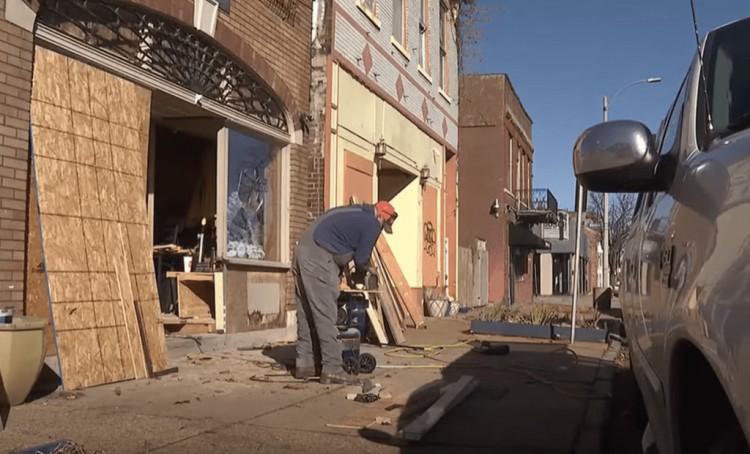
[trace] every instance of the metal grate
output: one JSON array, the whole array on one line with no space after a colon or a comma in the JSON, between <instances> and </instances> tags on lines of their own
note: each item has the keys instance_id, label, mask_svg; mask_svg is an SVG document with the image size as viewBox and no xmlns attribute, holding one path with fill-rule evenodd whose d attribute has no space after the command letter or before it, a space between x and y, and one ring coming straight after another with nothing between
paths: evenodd
<instances>
[{"instance_id":1,"label":"metal grate","mask_svg":"<svg viewBox=\"0 0 750 454\"><path fill-rule=\"evenodd\" d=\"M263 0L263 3L285 22L295 25L297 23L300 0Z\"/></svg>"},{"instance_id":2,"label":"metal grate","mask_svg":"<svg viewBox=\"0 0 750 454\"><path fill-rule=\"evenodd\" d=\"M38 22L96 49L107 52L116 58L241 113L247 115L288 134L288 126L282 105L262 79L243 63L231 56L214 43L210 38L181 24L175 20L135 4L116 0L43 0L38 15Z\"/></svg>"}]
</instances>

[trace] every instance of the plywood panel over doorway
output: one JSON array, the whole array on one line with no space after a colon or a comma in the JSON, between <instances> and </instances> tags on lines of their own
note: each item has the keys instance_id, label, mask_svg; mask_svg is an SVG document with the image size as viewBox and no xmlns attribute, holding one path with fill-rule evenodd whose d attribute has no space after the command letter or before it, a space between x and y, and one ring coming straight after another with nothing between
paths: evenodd
<instances>
[{"instance_id":1,"label":"plywood panel over doorway","mask_svg":"<svg viewBox=\"0 0 750 454\"><path fill-rule=\"evenodd\" d=\"M64 387L70 389L147 376L149 371L160 371L167 367L166 350L157 297L145 200L145 177L150 109L150 92L126 81L48 50L37 47L32 96L32 114L36 192L38 198L42 249Z\"/></svg>"},{"instance_id":2,"label":"plywood panel over doorway","mask_svg":"<svg viewBox=\"0 0 750 454\"><path fill-rule=\"evenodd\" d=\"M349 201L354 194L360 203L373 203L373 185L374 163L367 159L347 150L345 152L344 195L344 200Z\"/></svg>"}]
</instances>

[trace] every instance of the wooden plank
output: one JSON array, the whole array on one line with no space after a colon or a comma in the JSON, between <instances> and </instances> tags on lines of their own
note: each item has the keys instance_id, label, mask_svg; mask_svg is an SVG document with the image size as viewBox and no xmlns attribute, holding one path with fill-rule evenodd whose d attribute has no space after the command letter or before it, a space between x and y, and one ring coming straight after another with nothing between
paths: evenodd
<instances>
[{"instance_id":1,"label":"wooden plank","mask_svg":"<svg viewBox=\"0 0 750 454\"><path fill-rule=\"evenodd\" d=\"M440 398L429 408L416 419L405 427L402 431L402 437L409 441L420 441L424 436L441 418L464 400L478 385L478 381L473 377L464 375L458 381L448 386Z\"/></svg>"},{"instance_id":2,"label":"wooden plank","mask_svg":"<svg viewBox=\"0 0 750 454\"><path fill-rule=\"evenodd\" d=\"M175 278L179 281L214 281L214 273L194 272L185 272L169 271L165 273L167 278Z\"/></svg>"},{"instance_id":3,"label":"wooden plank","mask_svg":"<svg viewBox=\"0 0 750 454\"><path fill-rule=\"evenodd\" d=\"M378 302L384 314L384 320L390 331L395 345L406 345L406 340L403 325L400 323L396 308L396 304L388 287L386 285L386 291L381 292L378 296ZM379 279L383 281L384 279L382 275L384 270L382 267L378 267L377 272L381 275Z\"/></svg>"},{"instance_id":4,"label":"wooden plank","mask_svg":"<svg viewBox=\"0 0 750 454\"><path fill-rule=\"evenodd\" d=\"M367 301L366 310L367 317L380 345L388 345L388 339L387 334L382 323L382 318L378 314L372 304L372 301L369 296L369 293L362 293Z\"/></svg>"},{"instance_id":5,"label":"wooden plank","mask_svg":"<svg viewBox=\"0 0 750 454\"><path fill-rule=\"evenodd\" d=\"M118 302L114 310L122 315L122 327L119 334L121 338L125 335L126 343L126 353L123 358L125 362L130 361L134 371L135 378L147 378L149 368L147 359L145 355L145 348L139 325L137 313L134 304L135 299L131 282L125 246L120 224L109 222L105 224L106 237L111 239L111 247L115 247L110 255L115 267L116 291Z\"/></svg>"},{"instance_id":6,"label":"wooden plank","mask_svg":"<svg viewBox=\"0 0 750 454\"><path fill-rule=\"evenodd\" d=\"M215 327L218 332L224 332L226 329L226 312L224 294L224 287L223 272L214 272L214 298L215 316L216 320Z\"/></svg>"},{"instance_id":7,"label":"wooden plank","mask_svg":"<svg viewBox=\"0 0 750 454\"><path fill-rule=\"evenodd\" d=\"M411 324L410 326L415 326L412 319L404 310L403 303L399 298L391 279L387 272L387 270L383 264L380 256L376 250L374 256L378 272L378 279L379 285L389 297L393 304L398 320L399 325L403 330L407 325L407 317Z\"/></svg>"},{"instance_id":8,"label":"wooden plank","mask_svg":"<svg viewBox=\"0 0 750 454\"><path fill-rule=\"evenodd\" d=\"M424 323L424 311L421 303L414 300L410 287L397 262L385 238L381 234L376 244L376 248L386 269L388 274L393 281L395 288L407 311L413 320L416 327L421 327Z\"/></svg>"}]
</instances>

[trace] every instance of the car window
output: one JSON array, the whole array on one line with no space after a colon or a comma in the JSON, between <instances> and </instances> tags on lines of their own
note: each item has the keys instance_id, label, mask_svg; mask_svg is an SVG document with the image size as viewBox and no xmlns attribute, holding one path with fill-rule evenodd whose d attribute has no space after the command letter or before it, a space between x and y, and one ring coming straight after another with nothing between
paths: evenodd
<instances>
[{"instance_id":1,"label":"car window","mask_svg":"<svg viewBox=\"0 0 750 454\"><path fill-rule=\"evenodd\" d=\"M750 78L750 20L745 19L732 24L713 33L707 45L707 91L713 126L716 136L720 138L750 127L750 86L747 82Z\"/></svg>"},{"instance_id":2,"label":"car window","mask_svg":"<svg viewBox=\"0 0 750 454\"><path fill-rule=\"evenodd\" d=\"M687 93L687 76L683 81L677 96L665 120L658 146L660 154L663 155L674 151L681 124L683 109Z\"/></svg>"}]
</instances>

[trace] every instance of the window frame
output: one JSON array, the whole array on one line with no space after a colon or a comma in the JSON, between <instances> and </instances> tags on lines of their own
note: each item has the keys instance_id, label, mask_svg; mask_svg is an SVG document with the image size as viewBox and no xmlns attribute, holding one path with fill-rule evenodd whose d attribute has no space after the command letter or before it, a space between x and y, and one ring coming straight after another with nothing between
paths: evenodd
<instances>
[{"instance_id":1,"label":"window frame","mask_svg":"<svg viewBox=\"0 0 750 454\"><path fill-rule=\"evenodd\" d=\"M512 135L509 135L508 160L507 159L508 165L508 170L507 174L508 178L508 182L506 185L506 189L512 193L513 193L513 158L514 140Z\"/></svg>"},{"instance_id":2,"label":"window frame","mask_svg":"<svg viewBox=\"0 0 750 454\"><path fill-rule=\"evenodd\" d=\"M407 24L408 20L407 15L408 7L407 9L408 0L392 0L393 9L394 13L392 17L391 35L396 44L401 45L401 51L405 53L407 48ZM395 13L397 9L401 9L400 24L396 24L396 17ZM396 36L395 32L399 32L400 36Z\"/></svg>"},{"instance_id":3,"label":"window frame","mask_svg":"<svg viewBox=\"0 0 750 454\"><path fill-rule=\"evenodd\" d=\"M419 38L418 49L419 47L418 64L418 70L422 71L425 75L430 75L430 0L420 0L420 16L418 24Z\"/></svg>"},{"instance_id":4,"label":"window frame","mask_svg":"<svg viewBox=\"0 0 750 454\"><path fill-rule=\"evenodd\" d=\"M440 0L440 9L439 24L440 28L439 33L439 56L440 62L439 87L443 92L447 93L449 85L448 74L448 61L447 36L448 28L449 8L444 1Z\"/></svg>"},{"instance_id":5,"label":"window frame","mask_svg":"<svg viewBox=\"0 0 750 454\"><path fill-rule=\"evenodd\" d=\"M291 265L290 230L290 212L291 146L291 141L281 141L276 138L270 137L250 128L234 123L229 123L217 132L217 159L216 222L217 244L217 260L230 264L263 268L289 269ZM227 257L228 235L228 211L229 147L229 134L230 130L249 135L268 142L276 156L279 175L276 189L275 202L279 217L276 228L278 256L271 259L254 259Z\"/></svg>"}]
</instances>

